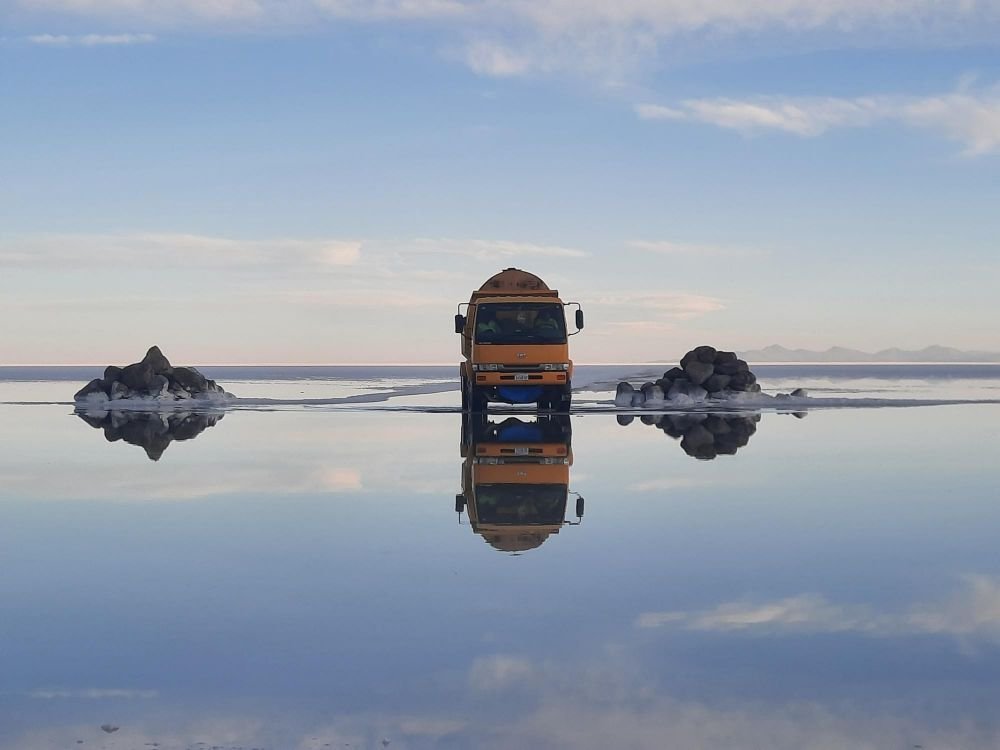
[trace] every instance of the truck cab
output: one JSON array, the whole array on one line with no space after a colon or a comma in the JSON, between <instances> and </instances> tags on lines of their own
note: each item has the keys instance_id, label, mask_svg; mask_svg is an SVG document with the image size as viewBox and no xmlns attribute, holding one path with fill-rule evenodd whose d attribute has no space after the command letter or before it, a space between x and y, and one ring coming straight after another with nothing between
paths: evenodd
<instances>
[{"instance_id":1,"label":"truck cab","mask_svg":"<svg viewBox=\"0 0 1000 750\"><path fill-rule=\"evenodd\" d=\"M482 412L493 402L516 404L535 404L542 410L568 411L571 403L573 364L569 356L568 337L583 329L583 313L578 303L566 303L536 275L510 267L493 276L478 290L473 292L468 303L462 303L455 318L455 331L462 336L462 352L464 359L460 366L463 411ZM575 307L575 330L567 330L566 307Z\"/></svg>"},{"instance_id":2,"label":"truck cab","mask_svg":"<svg viewBox=\"0 0 1000 750\"><path fill-rule=\"evenodd\" d=\"M575 521L566 521L570 471L572 463L571 428L569 415L539 415L534 421L511 417L497 423L476 415L463 415L462 446L462 493L456 496L456 508L460 521L464 510L474 532L499 551L516 554L537 548L565 525L576 525L581 522L584 510L584 498L577 496Z\"/></svg>"}]
</instances>

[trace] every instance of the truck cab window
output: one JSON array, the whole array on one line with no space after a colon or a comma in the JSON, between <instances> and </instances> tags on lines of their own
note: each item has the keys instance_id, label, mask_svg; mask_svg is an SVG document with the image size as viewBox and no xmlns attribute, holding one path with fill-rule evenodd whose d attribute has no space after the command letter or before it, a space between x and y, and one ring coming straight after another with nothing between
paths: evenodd
<instances>
[{"instance_id":1,"label":"truck cab window","mask_svg":"<svg viewBox=\"0 0 1000 750\"><path fill-rule=\"evenodd\" d=\"M553 303L482 303L477 306L476 315L476 342L483 344L495 343L500 344L560 343L566 343L566 329L564 311L561 304Z\"/></svg>"}]
</instances>

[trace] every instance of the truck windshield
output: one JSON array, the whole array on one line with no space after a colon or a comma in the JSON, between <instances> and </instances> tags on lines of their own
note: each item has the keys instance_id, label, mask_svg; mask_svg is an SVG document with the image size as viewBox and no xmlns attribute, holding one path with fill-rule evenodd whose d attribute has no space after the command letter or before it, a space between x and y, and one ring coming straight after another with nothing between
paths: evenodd
<instances>
[{"instance_id":1,"label":"truck windshield","mask_svg":"<svg viewBox=\"0 0 1000 750\"><path fill-rule=\"evenodd\" d=\"M567 495L567 488L565 484L477 484L475 488L478 517L480 523L503 525L546 525L561 524L564 518Z\"/></svg>"},{"instance_id":2,"label":"truck windshield","mask_svg":"<svg viewBox=\"0 0 1000 750\"><path fill-rule=\"evenodd\" d=\"M566 328L564 310L561 304L555 303L479 303L476 309L476 343L485 344L505 344L566 343Z\"/></svg>"}]
</instances>

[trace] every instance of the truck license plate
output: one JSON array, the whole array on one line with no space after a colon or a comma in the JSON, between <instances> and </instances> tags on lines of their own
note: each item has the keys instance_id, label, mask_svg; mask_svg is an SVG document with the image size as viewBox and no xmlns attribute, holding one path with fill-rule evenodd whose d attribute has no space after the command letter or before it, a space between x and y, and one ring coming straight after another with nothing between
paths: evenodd
<instances>
[{"instance_id":1,"label":"truck license plate","mask_svg":"<svg viewBox=\"0 0 1000 750\"><path fill-rule=\"evenodd\" d=\"M514 375L515 382L516 381L527 381L529 378L528 374L524 373L519 373Z\"/></svg>"}]
</instances>

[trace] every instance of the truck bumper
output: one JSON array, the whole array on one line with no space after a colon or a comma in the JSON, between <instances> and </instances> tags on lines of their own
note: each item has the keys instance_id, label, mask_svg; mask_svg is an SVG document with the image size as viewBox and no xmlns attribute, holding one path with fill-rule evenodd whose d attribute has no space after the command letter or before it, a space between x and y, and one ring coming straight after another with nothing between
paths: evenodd
<instances>
[{"instance_id":1,"label":"truck bumper","mask_svg":"<svg viewBox=\"0 0 1000 750\"><path fill-rule=\"evenodd\" d=\"M553 371L549 372L534 372L520 373L498 372L475 372L475 386L504 386L508 387L527 386L566 386L569 381L569 373L562 371Z\"/></svg>"}]
</instances>

